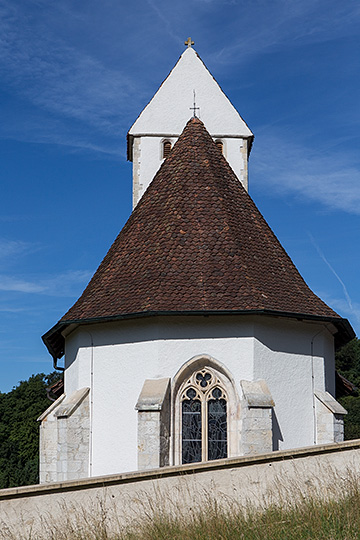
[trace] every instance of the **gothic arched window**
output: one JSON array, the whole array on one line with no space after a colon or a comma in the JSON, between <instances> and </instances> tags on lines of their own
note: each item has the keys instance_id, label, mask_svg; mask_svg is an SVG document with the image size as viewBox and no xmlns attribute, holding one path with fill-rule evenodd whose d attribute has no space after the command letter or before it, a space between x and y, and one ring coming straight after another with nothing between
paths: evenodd
<instances>
[{"instance_id":1,"label":"gothic arched window","mask_svg":"<svg viewBox=\"0 0 360 540\"><path fill-rule=\"evenodd\" d=\"M185 381L180 390L181 416L181 460L182 464L226 458L228 454L227 447L227 405L228 399L222 383L215 373L207 367L193 373L191 377Z\"/></svg>"},{"instance_id":2,"label":"gothic arched window","mask_svg":"<svg viewBox=\"0 0 360 540\"><path fill-rule=\"evenodd\" d=\"M171 141L167 140L163 141L163 148L162 155L163 159L167 158L171 151L172 147Z\"/></svg>"}]
</instances>

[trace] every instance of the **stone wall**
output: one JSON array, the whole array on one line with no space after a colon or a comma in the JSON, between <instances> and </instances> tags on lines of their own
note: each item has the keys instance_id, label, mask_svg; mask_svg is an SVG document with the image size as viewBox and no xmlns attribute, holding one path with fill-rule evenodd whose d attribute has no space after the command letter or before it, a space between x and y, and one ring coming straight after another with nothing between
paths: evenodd
<instances>
[{"instance_id":1,"label":"stone wall","mask_svg":"<svg viewBox=\"0 0 360 540\"><path fill-rule=\"evenodd\" d=\"M40 423L40 483L44 483L83 478L89 476L90 428L89 388L83 388L69 396L63 395L46 410L39 418Z\"/></svg>"},{"instance_id":2,"label":"stone wall","mask_svg":"<svg viewBox=\"0 0 360 540\"><path fill-rule=\"evenodd\" d=\"M240 383L242 391L241 424L241 455L257 454L269 452L273 451L273 439L272 412L275 405L265 380L249 381L242 380Z\"/></svg>"},{"instance_id":3,"label":"stone wall","mask_svg":"<svg viewBox=\"0 0 360 540\"><path fill-rule=\"evenodd\" d=\"M340 443L253 456L171 467L153 470L65 482L0 490L0 539L17 538L31 538L50 538L56 526L62 531L71 523L84 524L85 518L90 525L95 520L105 522L109 533L118 531L120 526L131 524L132 530L136 527L136 522L156 511L180 512L184 515L191 510L193 512L215 499L218 507L254 505L263 507L268 504L306 496L337 497L348 481L360 475L360 440Z\"/></svg>"},{"instance_id":4,"label":"stone wall","mask_svg":"<svg viewBox=\"0 0 360 540\"><path fill-rule=\"evenodd\" d=\"M170 425L170 378L164 378L162 379L146 380L136 405L136 410L138 410L138 469L141 470L165 466L169 465Z\"/></svg>"},{"instance_id":5,"label":"stone wall","mask_svg":"<svg viewBox=\"0 0 360 540\"><path fill-rule=\"evenodd\" d=\"M324 444L332 442L342 442L344 438L344 416L347 412L328 392L316 391L315 396L316 426L316 440L317 444Z\"/></svg>"},{"instance_id":6,"label":"stone wall","mask_svg":"<svg viewBox=\"0 0 360 540\"><path fill-rule=\"evenodd\" d=\"M133 209L140 199L143 193L143 187L140 181L140 158L141 160L140 138L136 137L138 138L134 138L133 147Z\"/></svg>"}]
</instances>

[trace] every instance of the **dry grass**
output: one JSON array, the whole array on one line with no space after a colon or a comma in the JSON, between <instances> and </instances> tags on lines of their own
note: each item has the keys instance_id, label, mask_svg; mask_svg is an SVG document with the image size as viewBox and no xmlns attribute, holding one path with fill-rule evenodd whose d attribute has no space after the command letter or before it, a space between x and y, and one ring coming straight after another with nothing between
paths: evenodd
<instances>
[{"instance_id":1,"label":"dry grass","mask_svg":"<svg viewBox=\"0 0 360 540\"><path fill-rule=\"evenodd\" d=\"M345 540L360 539L360 480L349 474L347 478L334 478L333 489L320 491L310 495L299 490L283 498L276 493L277 504L268 504L262 508L253 508L250 503L246 508L240 506L234 501L222 501L221 504L209 498L205 504L197 505L195 499L192 510L183 511L178 503L161 505L160 500L152 497L144 502L143 510L124 527L124 516L116 514L116 509L100 501L94 501L94 508L63 507L61 521L54 522L50 515L42 519L41 531L36 534L13 534L4 521L0 533L0 540L171 540L328 540Z\"/></svg>"},{"instance_id":2,"label":"dry grass","mask_svg":"<svg viewBox=\"0 0 360 540\"><path fill-rule=\"evenodd\" d=\"M160 513L155 514L142 523L138 529L134 531L128 530L112 538L119 540L238 540L340 540L360 539L360 492L357 484L354 489L336 501L316 499L298 500L284 506L272 506L264 510L240 509L223 510L213 503L203 509L186 516L171 516Z\"/></svg>"}]
</instances>

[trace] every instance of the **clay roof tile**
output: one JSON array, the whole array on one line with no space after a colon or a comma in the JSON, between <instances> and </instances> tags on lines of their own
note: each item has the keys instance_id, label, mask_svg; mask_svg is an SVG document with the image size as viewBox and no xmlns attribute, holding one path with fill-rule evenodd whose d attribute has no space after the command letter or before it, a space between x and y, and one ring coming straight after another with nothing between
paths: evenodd
<instances>
[{"instance_id":1,"label":"clay roof tile","mask_svg":"<svg viewBox=\"0 0 360 540\"><path fill-rule=\"evenodd\" d=\"M50 351L52 338L58 343L52 353L59 354L59 330L72 322L108 319L134 314L209 312L276 312L343 321L338 315L310 290L252 200L232 170L200 120L194 117L187 124L170 154L161 167L79 299L62 318L58 324L43 337Z\"/></svg>"}]
</instances>

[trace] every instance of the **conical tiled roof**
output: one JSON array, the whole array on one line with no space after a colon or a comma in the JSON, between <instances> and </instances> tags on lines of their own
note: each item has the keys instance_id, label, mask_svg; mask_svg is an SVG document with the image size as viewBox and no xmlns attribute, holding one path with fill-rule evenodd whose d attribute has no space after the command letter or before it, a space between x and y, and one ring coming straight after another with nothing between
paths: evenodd
<instances>
[{"instance_id":1,"label":"conical tiled roof","mask_svg":"<svg viewBox=\"0 0 360 540\"><path fill-rule=\"evenodd\" d=\"M57 325L44 336L44 340L52 354L61 349L61 329L70 324L120 318L137 314L182 313L266 313L329 320L342 327L349 325L311 291L304 281L248 194L243 187L199 119L193 118L187 124L181 136L108 252L83 294Z\"/></svg>"}]
</instances>

